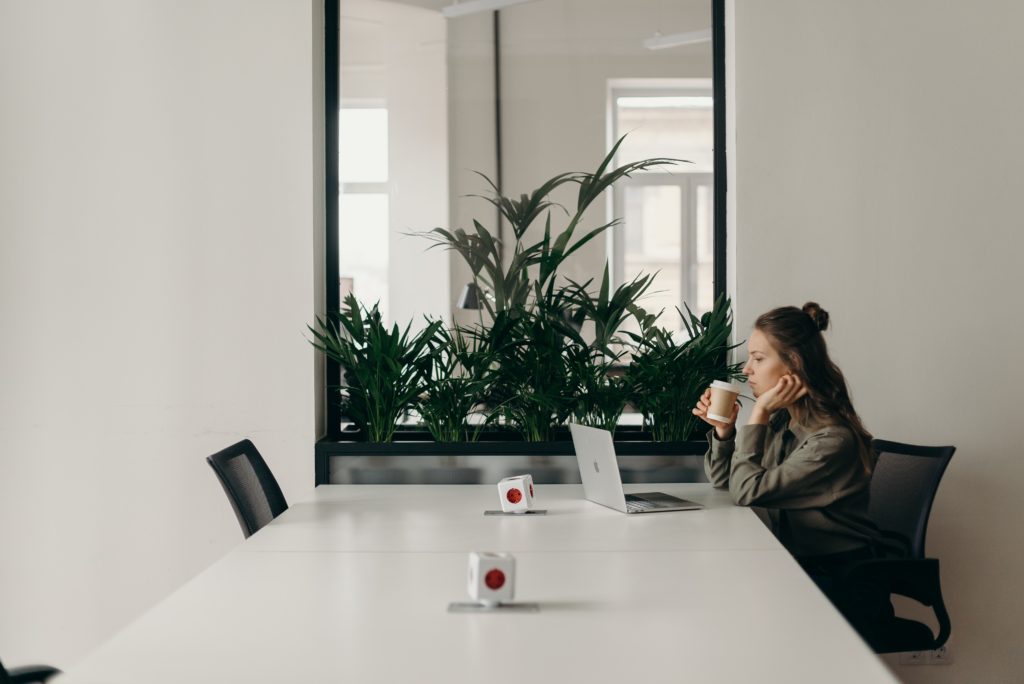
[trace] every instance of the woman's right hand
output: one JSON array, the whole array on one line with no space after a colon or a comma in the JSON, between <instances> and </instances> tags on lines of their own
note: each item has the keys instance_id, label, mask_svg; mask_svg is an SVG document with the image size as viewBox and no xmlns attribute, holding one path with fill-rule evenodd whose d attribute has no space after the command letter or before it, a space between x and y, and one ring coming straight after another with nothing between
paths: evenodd
<instances>
[{"instance_id":1,"label":"woman's right hand","mask_svg":"<svg viewBox=\"0 0 1024 684\"><path fill-rule=\"evenodd\" d=\"M711 390L707 388L699 399L696 406L692 411L693 415L697 416L707 423L715 428L716 437L720 440L731 439L735 432L734 426L739 413L740 407L738 402L734 403L731 415L731 421L727 423L709 418L707 415L710 405Z\"/></svg>"}]
</instances>

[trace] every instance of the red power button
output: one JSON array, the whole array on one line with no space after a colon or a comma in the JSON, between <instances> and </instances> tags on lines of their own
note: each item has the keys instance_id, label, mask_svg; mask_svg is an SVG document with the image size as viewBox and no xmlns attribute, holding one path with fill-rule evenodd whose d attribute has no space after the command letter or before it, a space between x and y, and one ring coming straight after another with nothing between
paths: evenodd
<instances>
[{"instance_id":1,"label":"red power button","mask_svg":"<svg viewBox=\"0 0 1024 684\"><path fill-rule=\"evenodd\" d=\"M498 590L505 584L505 575L500 569L492 569L486 573L484 580L487 587L492 590Z\"/></svg>"}]
</instances>

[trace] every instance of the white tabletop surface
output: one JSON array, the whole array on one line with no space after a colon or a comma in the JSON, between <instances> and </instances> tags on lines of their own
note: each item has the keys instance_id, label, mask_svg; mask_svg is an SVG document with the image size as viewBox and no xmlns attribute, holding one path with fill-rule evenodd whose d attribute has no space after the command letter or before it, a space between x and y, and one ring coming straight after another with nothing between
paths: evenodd
<instances>
[{"instance_id":1,"label":"white tabletop surface","mask_svg":"<svg viewBox=\"0 0 1024 684\"><path fill-rule=\"evenodd\" d=\"M701 484L626 485L626 492L661 491L704 504L707 510L626 515L583 499L582 485L536 485L536 508L547 510L546 515L485 516L483 511L501 509L495 485L339 485L317 487L311 500L295 505L241 546L248 551L442 551L500 550L513 553L523 551L650 551L704 549L780 549L778 541L749 509L733 506L727 492Z\"/></svg>"},{"instance_id":2,"label":"white tabletop surface","mask_svg":"<svg viewBox=\"0 0 1024 684\"><path fill-rule=\"evenodd\" d=\"M328 486L319 488L313 500L294 507L154 608L58 680L62 684L86 683L285 682L620 682L629 677L662 681L863 683L896 681L777 543L754 545L763 527L750 510L727 506L706 485L690 497L708 496L709 510L628 516L574 500L569 489L548 492L545 505L560 514L544 518L483 518L479 507L497 502L479 487ZM484 520L494 534L485 550L514 551L517 561L516 601L538 602L540 612L520 614L453 614L446 611L449 601L465 601L466 551L482 537ZM699 517L720 522L719 539L703 548L672 541L692 530L711 539ZM536 526L527 534L508 524ZM569 549L550 549L560 540L570 544ZM663 550L650 549L660 538ZM570 534L576 519L579 535Z\"/></svg>"}]
</instances>

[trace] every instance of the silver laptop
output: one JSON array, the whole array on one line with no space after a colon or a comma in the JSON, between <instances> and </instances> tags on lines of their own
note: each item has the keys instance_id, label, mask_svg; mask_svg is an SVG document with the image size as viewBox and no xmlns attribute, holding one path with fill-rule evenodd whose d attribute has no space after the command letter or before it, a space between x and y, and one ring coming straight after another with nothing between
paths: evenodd
<instances>
[{"instance_id":1,"label":"silver laptop","mask_svg":"<svg viewBox=\"0 0 1024 684\"><path fill-rule=\"evenodd\" d=\"M570 423L570 429L586 499L624 513L639 513L688 510L704 508L700 504L659 492L649 492L625 495L623 488L611 433L605 430Z\"/></svg>"}]
</instances>

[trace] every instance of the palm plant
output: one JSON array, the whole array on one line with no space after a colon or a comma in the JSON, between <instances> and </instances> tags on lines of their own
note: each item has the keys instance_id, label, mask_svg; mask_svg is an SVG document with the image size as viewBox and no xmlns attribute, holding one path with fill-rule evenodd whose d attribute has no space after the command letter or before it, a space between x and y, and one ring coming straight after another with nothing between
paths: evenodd
<instances>
[{"instance_id":1,"label":"palm plant","mask_svg":"<svg viewBox=\"0 0 1024 684\"><path fill-rule=\"evenodd\" d=\"M475 220L473 232L435 228L424 235L434 243L458 253L495 300L483 303L493 318L497 311L533 308L540 299L552 296L555 277L559 267L566 259L586 244L620 222L616 219L591 229L573 241L587 209L615 182L636 172L683 161L667 158L653 158L630 163L607 170L624 138L619 139L594 172L567 172L553 177L531 193L523 194L517 199L501 196L495 183L484 174L479 174L494 190L494 196L478 196L494 205L511 227L514 237L514 248L507 267L503 262L503 245L485 226ZM550 199L551 193L564 184L576 184L578 188L576 206L572 214ZM544 237L531 244L523 243L527 230L546 211ZM552 238L551 209L558 207L568 215L568 223L560 233ZM530 269L537 273L531 281Z\"/></svg>"},{"instance_id":2,"label":"palm plant","mask_svg":"<svg viewBox=\"0 0 1024 684\"><path fill-rule=\"evenodd\" d=\"M581 287L573 282L567 287L556 287L558 269L568 257L620 221L613 220L579 234L585 212L614 182L635 172L679 162L673 159L653 158L608 169L622 142L621 137L593 173L573 172L556 175L531 193L521 195L518 199L501 196L495 183L480 173L494 191L494 196L479 196L494 205L513 230L514 244L506 266L503 244L477 220L472 231L436 228L425 235L436 244L459 254L490 295L482 301L492 321L490 328L480 328L481 342L489 347L495 356L487 394L491 406L501 406L500 414L532 441L547 439L553 426L565 420L574 410L573 383L589 382L584 362L591 354L571 351L575 345L590 349L578 334L586 313L572 297ZM573 214L551 200L552 193L566 183L579 186ZM552 232L552 209L561 208L569 218L566 227L554 236ZM532 243L525 242L527 229L545 214L543 237ZM603 382L610 394L616 383L608 384L601 375L591 378L587 395L596 399ZM610 326L615 329L622 322L607 312L599 336ZM615 291L618 297L638 296L635 286ZM603 305L623 308L618 300L610 304L606 295ZM608 344L603 337L596 348L603 350Z\"/></svg>"},{"instance_id":3,"label":"palm plant","mask_svg":"<svg viewBox=\"0 0 1024 684\"><path fill-rule=\"evenodd\" d=\"M548 441L554 426L563 422L572 410L572 393L567 391L569 381L564 357L568 347L583 343L579 333L580 315L568 312L565 294L560 291L531 310L517 309L496 312L495 319L490 327L480 329L481 340L493 353L493 364L488 377L487 401L506 422L519 430L526 441Z\"/></svg>"},{"instance_id":4,"label":"palm plant","mask_svg":"<svg viewBox=\"0 0 1024 684\"><path fill-rule=\"evenodd\" d=\"M732 324L730 301L725 295L720 295L711 310L698 319L687 306L685 315L678 310L690 339L678 344L670 332L658 326L655 319L659 316L636 310L641 329L640 335L630 333L638 347L628 371L632 402L643 415L645 427L649 428L655 441L680 441L689 439L696 425L697 419L690 410L712 380L740 379L744 377L740 371L742 364L725 364L725 354L737 345L728 345Z\"/></svg>"},{"instance_id":5,"label":"palm plant","mask_svg":"<svg viewBox=\"0 0 1024 684\"><path fill-rule=\"evenodd\" d=\"M429 378L416 406L428 431L437 442L475 441L479 434L479 427L471 430L468 424L468 417L482 402L491 361L489 349L479 343L479 337L457 327L450 329L441 326L428 342L428 353L431 363Z\"/></svg>"},{"instance_id":6,"label":"palm plant","mask_svg":"<svg viewBox=\"0 0 1024 684\"><path fill-rule=\"evenodd\" d=\"M402 415L413 406L430 371L431 360L425 351L430 340L443 325L440 321L430 321L419 333L411 334L409 324L401 333L396 323L390 330L384 324L377 305L367 310L349 293L341 311L323 318L317 317L315 327L307 326L314 338L312 345L342 366L344 384L336 389L340 396L343 410L364 433L370 442L390 442Z\"/></svg>"},{"instance_id":7,"label":"palm plant","mask_svg":"<svg viewBox=\"0 0 1024 684\"><path fill-rule=\"evenodd\" d=\"M596 298L586 290L590 282L581 285L572 281L572 298L577 309L594 327L594 340L588 344L571 346L566 356L568 373L575 396L573 417L576 422L613 431L629 399L629 376L612 374L612 369L625 353L625 341L618 335L625 322L637 312L636 302L646 293L653 281L653 275L641 275L610 292L609 269L607 263Z\"/></svg>"}]
</instances>

